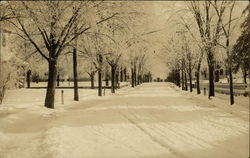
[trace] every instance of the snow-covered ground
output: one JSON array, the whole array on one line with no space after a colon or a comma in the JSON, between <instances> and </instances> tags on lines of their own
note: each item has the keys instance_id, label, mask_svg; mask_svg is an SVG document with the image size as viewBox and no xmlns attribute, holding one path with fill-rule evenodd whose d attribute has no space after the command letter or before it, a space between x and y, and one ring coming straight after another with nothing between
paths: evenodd
<instances>
[{"instance_id":1,"label":"snow-covered ground","mask_svg":"<svg viewBox=\"0 0 250 158\"><path fill-rule=\"evenodd\" d=\"M6 108L40 108L38 107L43 108L46 93L46 89L30 89L25 88L21 89L17 89L7 90L3 102L2 106L1 104L0 106ZM55 107L60 109L67 105L76 103L78 103L73 101L74 95L74 88L70 89L66 88L67 89L56 89L55 106ZM79 96L79 100L98 98L99 97L95 97L99 94L97 89L80 89L82 88L78 89ZM46 83L44 82L40 82L35 86L37 87L46 87ZM107 95L110 94L111 89L103 89L103 94ZM88 86L89 82L79 82L79 86ZM120 85L123 86L128 86L129 82L121 82ZM62 90L63 92L63 103L65 104L62 104ZM37 84L35 83L30 84L35 87L33 84ZM68 86L66 85L61 85L64 86ZM73 85L73 83L70 84Z\"/></svg>"},{"instance_id":2,"label":"snow-covered ground","mask_svg":"<svg viewBox=\"0 0 250 158\"><path fill-rule=\"evenodd\" d=\"M68 82L68 81L61 82L61 80L59 83L59 87L73 87L74 85L73 81ZM47 87L47 82L41 82L35 83L37 82L31 82L30 85L32 87ZM90 88L91 86L91 82L89 81L79 81L78 84L79 87L88 87ZM98 82L96 80L94 83L95 88L96 87L98 86ZM124 85L128 83L129 82L120 82L120 85ZM106 82L104 81L103 80L102 85L105 86ZM111 81L109 81L109 86L111 85ZM25 83L25 87L27 87L27 83Z\"/></svg>"},{"instance_id":3,"label":"snow-covered ground","mask_svg":"<svg viewBox=\"0 0 250 158\"><path fill-rule=\"evenodd\" d=\"M56 110L51 110L42 107L44 90L28 90L19 98L8 95L0 110L0 158L7 158L100 158L129 158L134 157L157 158L247 158L249 155L249 107L238 105L229 106L227 101L220 98L213 98L210 100L203 96L183 91L169 83L147 83L133 89L128 87L119 90L115 96L109 94L104 97L95 97L96 90L83 90L80 94L81 101L72 103L73 90L65 91L65 97L66 103L62 106L57 99ZM14 108L19 104L24 104L28 101L27 96L35 98L28 108Z\"/></svg>"}]
</instances>

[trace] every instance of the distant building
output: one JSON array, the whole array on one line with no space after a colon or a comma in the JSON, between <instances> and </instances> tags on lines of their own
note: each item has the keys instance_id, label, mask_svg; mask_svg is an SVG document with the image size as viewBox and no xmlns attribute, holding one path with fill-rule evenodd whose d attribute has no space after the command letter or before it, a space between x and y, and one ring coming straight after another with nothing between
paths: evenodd
<instances>
[{"instance_id":1,"label":"distant building","mask_svg":"<svg viewBox=\"0 0 250 158\"><path fill-rule=\"evenodd\" d=\"M221 79L227 78L228 72L229 71L225 70L225 68L216 68L214 72L215 82L219 82L220 78ZM204 69L206 70L201 71L201 77L200 75L201 80L208 80L209 78L209 74L208 69Z\"/></svg>"}]
</instances>

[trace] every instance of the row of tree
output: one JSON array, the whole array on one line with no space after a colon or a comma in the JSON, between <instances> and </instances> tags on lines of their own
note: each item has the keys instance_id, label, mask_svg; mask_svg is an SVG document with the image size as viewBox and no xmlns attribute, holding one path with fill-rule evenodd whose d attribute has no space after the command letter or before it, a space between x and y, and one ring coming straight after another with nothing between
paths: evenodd
<instances>
[{"instance_id":1,"label":"row of tree","mask_svg":"<svg viewBox=\"0 0 250 158\"><path fill-rule=\"evenodd\" d=\"M14 35L13 37L17 42L13 44L13 48L18 52L17 56L27 62L29 67L41 67L38 62L47 63L48 81L46 96L44 105L49 108L54 108L56 81L58 76L59 64L64 65L68 57L72 56L74 83L74 100L79 100L78 95L78 66L80 60L80 65L86 64L85 71L90 75L92 86L94 86L94 76L97 71L98 75L98 96L102 95L102 87L103 74L106 74L106 81L111 76L111 85L112 93L115 93L116 82L117 84L119 72L123 81L124 75L127 81L127 71L131 70L131 78L133 87L140 84L148 71L146 68L147 50L147 43L142 39L143 31L134 29L141 23L142 14L135 9L138 4L134 3L93 1L86 1L82 2L78 1L39 1L31 2L17 1L15 2L5 2L0 4L6 8L3 14L7 16L1 16L1 22L5 29L10 28L9 32Z\"/></svg>"},{"instance_id":2,"label":"row of tree","mask_svg":"<svg viewBox=\"0 0 250 158\"><path fill-rule=\"evenodd\" d=\"M208 67L209 87L209 98L215 95L215 66L219 63L224 66L228 73L230 92L230 105L234 104L233 79L233 72L237 72L241 68L244 78L244 82L247 83L247 76L249 76L249 60L250 62L249 53L249 35L250 31L249 26L249 3L243 14L239 14L236 7L239 2L233 1L222 1L210 0L208 1L193 1L187 2L187 10L191 13L190 16L185 11L185 17L182 13L178 14L179 18L177 22L179 26L180 26L176 32L177 35L168 41L168 45L165 49L168 54L167 66L172 70L171 74L175 83L180 86L181 82L183 89L187 90L187 77L189 78L190 92L192 92L192 85L193 73L196 77L196 82L197 94L200 94L200 75L201 67ZM239 35L240 29L242 29L241 35ZM243 25L238 24L243 21ZM207 65L205 65L205 60L207 61ZM238 41L233 40L238 38Z\"/></svg>"}]
</instances>

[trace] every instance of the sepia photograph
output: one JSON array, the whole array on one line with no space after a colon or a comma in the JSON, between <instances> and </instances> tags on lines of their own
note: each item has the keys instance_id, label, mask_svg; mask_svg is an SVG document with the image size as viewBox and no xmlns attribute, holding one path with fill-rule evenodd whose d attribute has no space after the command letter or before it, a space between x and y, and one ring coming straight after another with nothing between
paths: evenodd
<instances>
[{"instance_id":1,"label":"sepia photograph","mask_svg":"<svg viewBox=\"0 0 250 158\"><path fill-rule=\"evenodd\" d=\"M250 158L249 116L250 100L250 0L184 0L180 1L168 0L38 0L24 1L0 0L0 158Z\"/></svg>"}]
</instances>

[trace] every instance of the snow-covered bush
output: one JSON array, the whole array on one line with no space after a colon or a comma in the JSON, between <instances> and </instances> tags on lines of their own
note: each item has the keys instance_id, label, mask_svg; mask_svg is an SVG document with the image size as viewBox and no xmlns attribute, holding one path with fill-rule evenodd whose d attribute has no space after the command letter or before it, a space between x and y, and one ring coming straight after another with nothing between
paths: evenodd
<instances>
[{"instance_id":1,"label":"snow-covered bush","mask_svg":"<svg viewBox=\"0 0 250 158\"><path fill-rule=\"evenodd\" d=\"M15 57L11 57L9 60L1 61L0 65L1 67L0 84L0 103L2 102L4 95L6 89L10 89L19 88L21 87L24 81L24 75L25 63L24 63L16 58Z\"/></svg>"}]
</instances>

